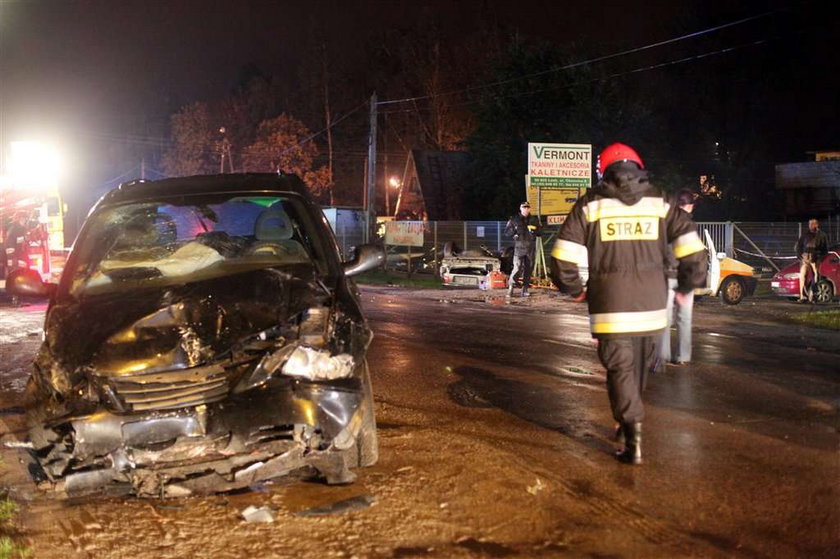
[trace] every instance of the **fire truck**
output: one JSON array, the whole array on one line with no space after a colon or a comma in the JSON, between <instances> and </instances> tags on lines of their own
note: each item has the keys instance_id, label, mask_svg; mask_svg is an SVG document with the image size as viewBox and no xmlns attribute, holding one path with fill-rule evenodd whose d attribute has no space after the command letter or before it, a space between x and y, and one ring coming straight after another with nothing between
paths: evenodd
<instances>
[{"instance_id":1,"label":"fire truck","mask_svg":"<svg viewBox=\"0 0 840 559\"><path fill-rule=\"evenodd\" d=\"M2 275L3 280L14 270L27 269L38 273L43 281L55 283L62 270L66 254L64 236L64 216L66 209L56 188L36 194L13 188L7 187L0 190L0 244L3 248ZM9 238L11 232L15 238Z\"/></svg>"}]
</instances>

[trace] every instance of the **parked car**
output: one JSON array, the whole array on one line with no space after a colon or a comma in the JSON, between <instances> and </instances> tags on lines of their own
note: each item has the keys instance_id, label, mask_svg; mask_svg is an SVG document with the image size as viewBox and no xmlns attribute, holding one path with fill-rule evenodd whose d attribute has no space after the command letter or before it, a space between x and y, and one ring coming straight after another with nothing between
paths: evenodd
<instances>
[{"instance_id":1,"label":"parked car","mask_svg":"<svg viewBox=\"0 0 840 559\"><path fill-rule=\"evenodd\" d=\"M98 202L83 225L57 285L42 284L35 276L20 274L7 287L21 295L49 295L44 339L27 386L27 416L34 455L46 485L65 496L116 490L146 496L173 496L232 490L300 470L317 473L329 483L349 483L356 477L350 468L372 465L377 459L377 439L370 379L365 356L372 334L361 312L358 292L350 277L384 262L381 248L359 246L354 260L341 264L336 243L327 222L297 177L268 174L208 176L132 182L112 190Z\"/></svg>"},{"instance_id":2,"label":"parked car","mask_svg":"<svg viewBox=\"0 0 840 559\"><path fill-rule=\"evenodd\" d=\"M830 246L828 255L821 260L818 272L819 277L815 285L806 287L812 288L812 296L815 303L822 304L828 303L840 295L840 243ZM792 298L798 298L800 294L799 277L800 264L797 260L779 271L771 278L771 289L775 295Z\"/></svg>"},{"instance_id":3,"label":"parked car","mask_svg":"<svg viewBox=\"0 0 840 559\"><path fill-rule=\"evenodd\" d=\"M695 295L708 295L719 296L724 304L735 305L740 303L744 297L753 295L758 281L759 274L749 265L727 256L723 253L716 252L715 244L708 231L704 229L704 237L709 259L706 286L695 289Z\"/></svg>"}]
</instances>

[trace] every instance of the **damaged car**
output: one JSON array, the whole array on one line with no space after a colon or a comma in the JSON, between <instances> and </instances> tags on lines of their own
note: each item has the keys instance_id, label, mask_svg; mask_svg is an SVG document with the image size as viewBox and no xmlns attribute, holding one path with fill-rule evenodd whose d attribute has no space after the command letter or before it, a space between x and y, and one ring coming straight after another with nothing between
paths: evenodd
<instances>
[{"instance_id":1,"label":"damaged car","mask_svg":"<svg viewBox=\"0 0 840 559\"><path fill-rule=\"evenodd\" d=\"M329 483L351 483L356 476L351 469L375 464L378 452L371 384L365 354L373 335L361 311L358 291L350 276L383 264L382 250L368 244L357 248L354 259L342 264L334 237L318 206L309 199L304 185L296 176L269 174L204 176L126 183L108 193L95 205L80 231L57 286L24 273L10 279L7 289L20 295L49 295L43 341L28 382L26 408L34 468L44 488L69 496L103 492L167 497L235 490L295 472L315 474Z\"/></svg>"}]
</instances>

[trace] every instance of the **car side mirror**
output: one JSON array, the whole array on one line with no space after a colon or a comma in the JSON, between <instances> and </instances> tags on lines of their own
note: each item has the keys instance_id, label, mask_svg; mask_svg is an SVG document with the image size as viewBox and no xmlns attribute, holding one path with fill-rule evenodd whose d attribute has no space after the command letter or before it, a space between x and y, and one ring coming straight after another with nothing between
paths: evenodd
<instances>
[{"instance_id":1,"label":"car side mirror","mask_svg":"<svg viewBox=\"0 0 840 559\"><path fill-rule=\"evenodd\" d=\"M343 263L343 269L346 276L353 276L374 269L383 265L385 261L385 253L383 249L376 245L367 244L356 247L353 259Z\"/></svg>"},{"instance_id":2,"label":"car side mirror","mask_svg":"<svg viewBox=\"0 0 840 559\"><path fill-rule=\"evenodd\" d=\"M52 297L56 289L56 285L43 282L39 274L33 270L27 269L18 269L11 272L6 279L5 289L9 294L21 297Z\"/></svg>"}]
</instances>

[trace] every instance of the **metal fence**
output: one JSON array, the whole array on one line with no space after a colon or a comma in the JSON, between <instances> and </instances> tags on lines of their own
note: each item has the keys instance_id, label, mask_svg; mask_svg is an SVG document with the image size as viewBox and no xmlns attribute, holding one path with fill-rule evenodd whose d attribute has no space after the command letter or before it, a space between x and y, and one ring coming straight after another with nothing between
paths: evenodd
<instances>
[{"instance_id":1,"label":"metal fence","mask_svg":"<svg viewBox=\"0 0 840 559\"><path fill-rule=\"evenodd\" d=\"M697 222L699 232L708 231L713 240L716 250L746 263L767 273L771 273L787 265L795 259L795 245L798 238L807 228L807 223L789 222ZM446 248L453 247L457 250L481 252L485 249L500 255L506 247L513 247L514 241L504 235L505 221L440 221L425 223L424 247L404 247L388 246L388 269L407 270L409 260L413 271L435 272ZM828 235L830 245L840 244L840 218L836 219L821 220L821 229ZM544 252L547 262L560 226L544 226L542 235ZM337 236L344 255L348 255L352 247L361 242L361 233L354 234L338 232Z\"/></svg>"}]
</instances>

